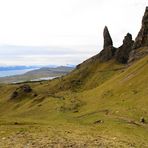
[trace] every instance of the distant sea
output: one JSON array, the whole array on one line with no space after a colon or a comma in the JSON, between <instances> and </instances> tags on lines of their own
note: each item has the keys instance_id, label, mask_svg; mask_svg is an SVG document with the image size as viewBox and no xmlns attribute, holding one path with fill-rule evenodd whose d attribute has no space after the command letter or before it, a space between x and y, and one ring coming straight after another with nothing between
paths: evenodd
<instances>
[{"instance_id":1,"label":"distant sea","mask_svg":"<svg viewBox=\"0 0 148 148\"><path fill-rule=\"evenodd\" d=\"M38 68L32 68L34 69L30 69L16 70L10 70L4 71L0 71L0 77L3 77L10 76L23 74L29 71L31 71L36 69Z\"/></svg>"}]
</instances>

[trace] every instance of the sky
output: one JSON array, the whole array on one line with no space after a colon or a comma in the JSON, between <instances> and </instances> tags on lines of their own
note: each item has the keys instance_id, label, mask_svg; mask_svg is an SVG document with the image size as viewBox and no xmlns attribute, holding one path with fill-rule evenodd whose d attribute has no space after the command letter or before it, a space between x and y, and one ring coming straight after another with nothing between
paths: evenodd
<instances>
[{"instance_id":1,"label":"sky","mask_svg":"<svg viewBox=\"0 0 148 148\"><path fill-rule=\"evenodd\" d=\"M78 64L90 57L98 53L102 50L103 44L103 34L102 36L104 25L108 26L111 35L114 43L114 46L117 47L121 45L124 37L129 31L133 36L134 40L141 26L141 20L145 10L147 4L147 0L0 0L0 65L57 65Z\"/></svg>"}]
</instances>

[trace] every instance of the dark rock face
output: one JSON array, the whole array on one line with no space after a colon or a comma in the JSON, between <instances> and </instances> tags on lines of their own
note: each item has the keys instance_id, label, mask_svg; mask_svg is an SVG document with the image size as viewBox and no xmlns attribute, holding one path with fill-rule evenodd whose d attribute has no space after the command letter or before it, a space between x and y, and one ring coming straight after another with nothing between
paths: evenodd
<instances>
[{"instance_id":1,"label":"dark rock face","mask_svg":"<svg viewBox=\"0 0 148 148\"><path fill-rule=\"evenodd\" d=\"M100 61L107 61L111 59L112 59L112 58L115 54L116 48L113 47L113 44L112 39L109 32L107 27L105 26L103 34L104 38L104 47L102 51L100 52L99 57Z\"/></svg>"},{"instance_id":2,"label":"dark rock face","mask_svg":"<svg viewBox=\"0 0 148 148\"><path fill-rule=\"evenodd\" d=\"M113 46L112 38L111 37L108 29L107 26L105 26L103 34L104 38L104 49L110 46Z\"/></svg>"},{"instance_id":3,"label":"dark rock face","mask_svg":"<svg viewBox=\"0 0 148 148\"><path fill-rule=\"evenodd\" d=\"M142 20L142 26L139 33L138 34L138 35L135 40L135 42L133 46L133 49L136 49L141 47L148 46L148 7L146 7L145 13Z\"/></svg>"},{"instance_id":4,"label":"dark rock face","mask_svg":"<svg viewBox=\"0 0 148 148\"><path fill-rule=\"evenodd\" d=\"M112 46L110 46L104 49L100 52L99 57L100 61L103 61L104 62L109 60L112 59L115 54L116 50L117 49Z\"/></svg>"},{"instance_id":5,"label":"dark rock face","mask_svg":"<svg viewBox=\"0 0 148 148\"><path fill-rule=\"evenodd\" d=\"M107 27L105 27L104 30L104 49L99 53L99 57L100 61L104 62L113 59L111 58L115 58L119 63L123 63L124 64L128 62L129 55L132 50L132 48L134 41L132 39L132 35L129 33L128 32L123 41L123 45L118 48L113 47L113 43Z\"/></svg>"},{"instance_id":6,"label":"dark rock face","mask_svg":"<svg viewBox=\"0 0 148 148\"><path fill-rule=\"evenodd\" d=\"M123 41L123 45L117 49L115 57L118 62L121 63L126 64L128 61L130 52L132 51L132 47L134 42L132 39L132 35L129 33L128 32Z\"/></svg>"}]
</instances>

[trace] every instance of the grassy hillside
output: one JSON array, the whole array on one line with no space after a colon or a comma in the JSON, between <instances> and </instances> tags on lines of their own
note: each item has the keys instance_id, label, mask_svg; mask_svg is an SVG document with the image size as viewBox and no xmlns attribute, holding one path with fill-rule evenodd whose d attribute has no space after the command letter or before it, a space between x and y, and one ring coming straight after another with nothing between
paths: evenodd
<instances>
[{"instance_id":1,"label":"grassy hillside","mask_svg":"<svg viewBox=\"0 0 148 148\"><path fill-rule=\"evenodd\" d=\"M58 144L69 147L71 145L79 147L137 147L148 147L148 93L148 55L128 65L123 65L111 60L107 62L99 62L98 55L80 64L76 69L66 76L51 81L32 83L26 83L31 86L33 91L29 93L21 92L19 96L14 99L10 99L13 92L23 84L13 85L0 85L0 121L2 132L0 135L1 138L5 138L4 142L0 142L0 145L5 146L7 143L24 146L27 142L23 136L27 135L27 137L32 139L36 145L51 146L58 146ZM140 117L144 117L145 123L140 122ZM11 138L15 141L23 141L21 142L11 142ZM46 140L47 136L49 139Z\"/></svg>"}]
</instances>

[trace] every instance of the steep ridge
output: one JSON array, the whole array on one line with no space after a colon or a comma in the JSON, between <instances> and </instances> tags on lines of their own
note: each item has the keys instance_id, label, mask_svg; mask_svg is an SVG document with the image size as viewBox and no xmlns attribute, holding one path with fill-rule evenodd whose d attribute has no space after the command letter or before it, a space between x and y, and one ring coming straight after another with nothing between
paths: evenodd
<instances>
[{"instance_id":1,"label":"steep ridge","mask_svg":"<svg viewBox=\"0 0 148 148\"><path fill-rule=\"evenodd\" d=\"M136 38L135 43L132 38L132 35L128 32L123 41L123 44L118 48L113 47L113 42L107 26L105 26L103 33L104 40L104 44L103 49L100 53L85 61L81 64L76 67L77 68L65 77L62 77L62 79L55 80L55 85L50 85L53 86L49 89L54 90L55 87L57 91L62 91L70 89L71 90L75 90L80 91L94 88L102 84L113 77L111 76L113 76L119 73L129 66L131 62L142 57L146 56L148 53L148 48L147 42L148 44L148 37L147 39L148 33L148 7L146 7L145 13L143 18L142 21L142 27L137 37Z\"/></svg>"}]
</instances>

